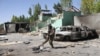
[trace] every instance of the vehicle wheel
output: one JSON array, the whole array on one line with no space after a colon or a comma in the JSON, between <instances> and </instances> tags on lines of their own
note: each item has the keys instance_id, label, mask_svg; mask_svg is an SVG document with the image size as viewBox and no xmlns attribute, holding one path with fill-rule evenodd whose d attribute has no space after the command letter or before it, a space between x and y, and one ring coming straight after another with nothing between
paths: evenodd
<instances>
[{"instance_id":1,"label":"vehicle wheel","mask_svg":"<svg viewBox=\"0 0 100 56\"><path fill-rule=\"evenodd\" d=\"M97 30L93 30L92 33L94 38L99 38L99 36L97 32L95 31Z\"/></svg>"},{"instance_id":2,"label":"vehicle wheel","mask_svg":"<svg viewBox=\"0 0 100 56\"><path fill-rule=\"evenodd\" d=\"M70 36L64 36L63 41L69 41L70 40Z\"/></svg>"}]
</instances>

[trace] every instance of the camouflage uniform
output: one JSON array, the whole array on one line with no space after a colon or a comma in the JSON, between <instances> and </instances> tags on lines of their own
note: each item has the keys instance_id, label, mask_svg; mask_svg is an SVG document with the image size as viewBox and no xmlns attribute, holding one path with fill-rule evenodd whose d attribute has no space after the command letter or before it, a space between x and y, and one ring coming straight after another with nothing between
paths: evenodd
<instances>
[{"instance_id":1,"label":"camouflage uniform","mask_svg":"<svg viewBox=\"0 0 100 56\"><path fill-rule=\"evenodd\" d=\"M55 35L55 30L50 24L49 26L48 29L49 27L48 31L48 35L45 37L47 37L46 40L42 43L43 44L39 46L42 46L49 41L50 46L53 48L54 48L53 44L53 40Z\"/></svg>"}]
</instances>

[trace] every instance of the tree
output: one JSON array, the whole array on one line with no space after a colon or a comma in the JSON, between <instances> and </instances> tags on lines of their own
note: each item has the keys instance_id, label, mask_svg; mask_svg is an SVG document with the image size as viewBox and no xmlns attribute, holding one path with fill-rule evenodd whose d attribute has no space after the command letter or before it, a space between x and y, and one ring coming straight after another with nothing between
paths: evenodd
<instances>
[{"instance_id":1,"label":"tree","mask_svg":"<svg viewBox=\"0 0 100 56\"><path fill-rule=\"evenodd\" d=\"M60 3L56 4L55 3L53 7L55 10L55 12L59 13L57 14L62 13L62 8Z\"/></svg>"},{"instance_id":2,"label":"tree","mask_svg":"<svg viewBox=\"0 0 100 56\"><path fill-rule=\"evenodd\" d=\"M32 23L34 22L34 19L33 15L29 17L29 22Z\"/></svg>"},{"instance_id":3,"label":"tree","mask_svg":"<svg viewBox=\"0 0 100 56\"><path fill-rule=\"evenodd\" d=\"M13 15L12 18L11 22L29 22L29 18L27 16L27 18L23 15L22 15L18 17Z\"/></svg>"},{"instance_id":4,"label":"tree","mask_svg":"<svg viewBox=\"0 0 100 56\"><path fill-rule=\"evenodd\" d=\"M64 9L68 7L71 7L72 3L72 0L60 0L62 8Z\"/></svg>"},{"instance_id":5,"label":"tree","mask_svg":"<svg viewBox=\"0 0 100 56\"><path fill-rule=\"evenodd\" d=\"M39 15L41 11L41 7L39 3L35 5L34 10L34 13L32 13L33 11L32 12L33 9L31 8L29 8L28 14L31 16L28 17L24 17L26 16L22 15L18 17L13 15L12 18L11 22L30 22L30 23L34 22L39 19L38 16Z\"/></svg>"},{"instance_id":6,"label":"tree","mask_svg":"<svg viewBox=\"0 0 100 56\"><path fill-rule=\"evenodd\" d=\"M39 15L41 11L41 7L39 3L35 5L34 13L33 17L35 21L38 20L38 15Z\"/></svg>"},{"instance_id":7,"label":"tree","mask_svg":"<svg viewBox=\"0 0 100 56\"><path fill-rule=\"evenodd\" d=\"M98 0L97 2L96 0L95 12L98 13L100 12L100 0Z\"/></svg>"},{"instance_id":8,"label":"tree","mask_svg":"<svg viewBox=\"0 0 100 56\"><path fill-rule=\"evenodd\" d=\"M32 15L32 9L30 7L28 13L31 17Z\"/></svg>"},{"instance_id":9,"label":"tree","mask_svg":"<svg viewBox=\"0 0 100 56\"><path fill-rule=\"evenodd\" d=\"M30 20L27 16L25 19L25 23L26 22L30 23Z\"/></svg>"},{"instance_id":10,"label":"tree","mask_svg":"<svg viewBox=\"0 0 100 56\"><path fill-rule=\"evenodd\" d=\"M13 14L11 21L12 22L18 22L19 21L17 16L14 16Z\"/></svg>"},{"instance_id":11,"label":"tree","mask_svg":"<svg viewBox=\"0 0 100 56\"><path fill-rule=\"evenodd\" d=\"M33 6L34 9L30 8L29 9L28 14L30 15L29 18L29 22L32 23L39 19L38 16L39 15L41 11L41 7L39 3ZM33 11L32 12L32 10L33 10Z\"/></svg>"},{"instance_id":12,"label":"tree","mask_svg":"<svg viewBox=\"0 0 100 56\"><path fill-rule=\"evenodd\" d=\"M56 17L57 15L58 14L54 13L53 12L52 17Z\"/></svg>"},{"instance_id":13,"label":"tree","mask_svg":"<svg viewBox=\"0 0 100 56\"><path fill-rule=\"evenodd\" d=\"M27 22L25 20L25 16L23 15L19 17L19 22Z\"/></svg>"},{"instance_id":14,"label":"tree","mask_svg":"<svg viewBox=\"0 0 100 56\"><path fill-rule=\"evenodd\" d=\"M91 14L95 12L95 7L94 0L82 0L82 2L80 3L82 3L81 7L81 11L85 14Z\"/></svg>"},{"instance_id":15,"label":"tree","mask_svg":"<svg viewBox=\"0 0 100 56\"><path fill-rule=\"evenodd\" d=\"M47 4L46 6L45 4L45 9L48 10Z\"/></svg>"}]
</instances>

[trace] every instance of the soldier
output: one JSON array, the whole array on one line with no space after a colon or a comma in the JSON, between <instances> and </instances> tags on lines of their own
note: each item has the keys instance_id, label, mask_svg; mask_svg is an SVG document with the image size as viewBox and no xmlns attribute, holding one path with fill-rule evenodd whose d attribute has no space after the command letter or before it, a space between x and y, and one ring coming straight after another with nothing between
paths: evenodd
<instances>
[{"instance_id":1,"label":"soldier","mask_svg":"<svg viewBox=\"0 0 100 56\"><path fill-rule=\"evenodd\" d=\"M53 40L55 35L55 30L51 25L50 23L48 26L48 33L46 37L47 37L46 40L39 46L42 46L49 41L50 46L53 48L54 48L53 44Z\"/></svg>"}]
</instances>

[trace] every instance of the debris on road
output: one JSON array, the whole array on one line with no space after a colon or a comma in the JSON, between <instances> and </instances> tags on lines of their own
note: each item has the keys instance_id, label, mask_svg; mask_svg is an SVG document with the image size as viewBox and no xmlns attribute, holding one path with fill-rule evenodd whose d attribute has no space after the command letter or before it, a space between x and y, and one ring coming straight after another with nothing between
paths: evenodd
<instances>
[{"instance_id":1,"label":"debris on road","mask_svg":"<svg viewBox=\"0 0 100 56\"><path fill-rule=\"evenodd\" d=\"M72 51L73 55L75 52L76 51Z\"/></svg>"},{"instance_id":2,"label":"debris on road","mask_svg":"<svg viewBox=\"0 0 100 56\"><path fill-rule=\"evenodd\" d=\"M32 42L26 41L22 43L26 44L30 44Z\"/></svg>"},{"instance_id":3,"label":"debris on road","mask_svg":"<svg viewBox=\"0 0 100 56\"><path fill-rule=\"evenodd\" d=\"M29 35L37 36L41 33L37 31L33 31L26 34L28 35L31 36Z\"/></svg>"},{"instance_id":4,"label":"debris on road","mask_svg":"<svg viewBox=\"0 0 100 56\"><path fill-rule=\"evenodd\" d=\"M19 44L23 42L21 41L17 41L19 42L10 42L4 43L0 43L0 46L4 46L9 45Z\"/></svg>"},{"instance_id":5,"label":"debris on road","mask_svg":"<svg viewBox=\"0 0 100 56\"><path fill-rule=\"evenodd\" d=\"M54 41L54 44L55 48L50 48L49 44L48 43L44 46L46 47L42 46L38 47L39 44L43 41L45 40L40 36L32 36L34 35L30 36L25 34L21 34L17 33L19 34L12 33L14 34L9 34L5 35L8 36L4 39L8 40L7 39L9 40L7 42L1 41L0 42L0 49L3 49L1 50L0 51L0 56L35 56L33 55L38 56L49 56L47 55L52 56L66 56L64 55L73 56L89 56L87 55L94 56L100 56L100 48L99 43L100 45L100 39L93 39L84 41L70 42L66 41L68 42L64 41L66 42L56 41ZM35 38L30 38L33 37Z\"/></svg>"},{"instance_id":6,"label":"debris on road","mask_svg":"<svg viewBox=\"0 0 100 56\"><path fill-rule=\"evenodd\" d=\"M40 47L34 47L32 48L33 52L34 53L40 53Z\"/></svg>"},{"instance_id":7,"label":"debris on road","mask_svg":"<svg viewBox=\"0 0 100 56\"><path fill-rule=\"evenodd\" d=\"M13 49L8 49L9 52L13 52L15 50Z\"/></svg>"},{"instance_id":8,"label":"debris on road","mask_svg":"<svg viewBox=\"0 0 100 56\"><path fill-rule=\"evenodd\" d=\"M9 40L5 37L7 36L3 36L1 34L0 38L0 41Z\"/></svg>"}]
</instances>

